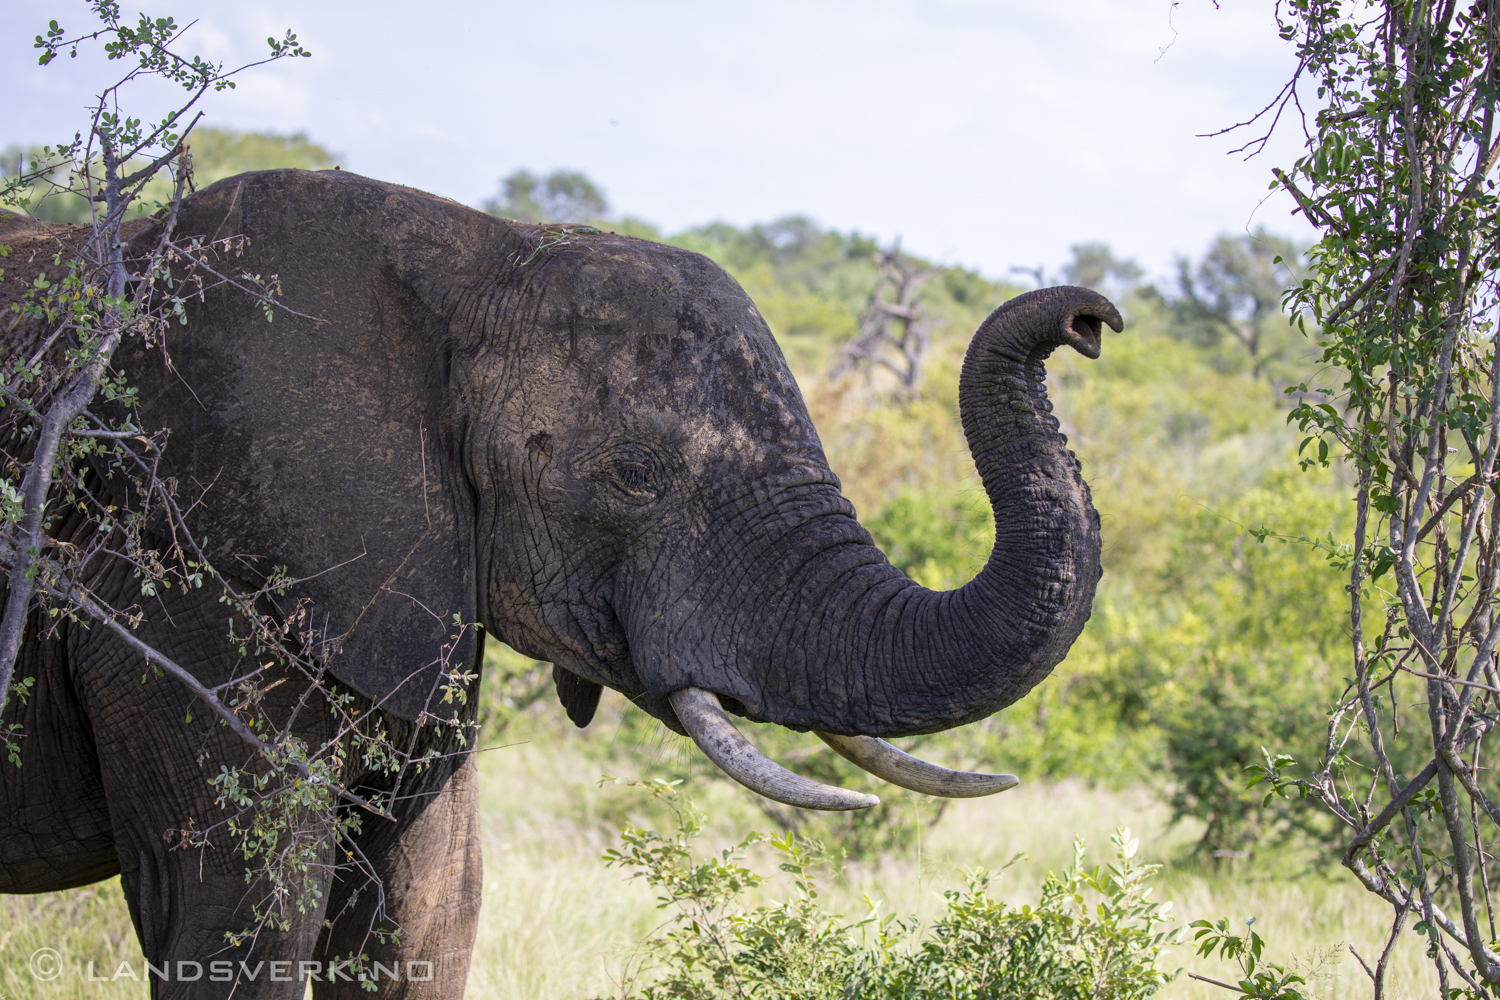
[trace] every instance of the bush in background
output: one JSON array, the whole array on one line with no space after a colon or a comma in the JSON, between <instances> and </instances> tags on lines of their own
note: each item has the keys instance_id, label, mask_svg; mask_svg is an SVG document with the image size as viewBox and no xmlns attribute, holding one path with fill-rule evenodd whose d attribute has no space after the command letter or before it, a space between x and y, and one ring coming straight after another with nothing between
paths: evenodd
<instances>
[{"instance_id":1,"label":"bush in background","mask_svg":"<svg viewBox=\"0 0 1500 1000\"><path fill-rule=\"evenodd\" d=\"M278 168L327 169L335 166L339 157L301 132L289 135L266 132L245 132L202 126L194 129L189 140L195 189L200 189L226 177L249 171ZM38 185L29 196L35 200L28 210L38 220L55 223L85 224L91 220L90 204L77 194L62 192L47 194ZM47 157L42 147L10 145L0 153L0 181L44 167L50 160L56 164L52 174L57 182L63 181L70 167L68 161ZM148 184L127 214L132 218L156 212L171 195L167 181L157 179Z\"/></svg>"}]
</instances>

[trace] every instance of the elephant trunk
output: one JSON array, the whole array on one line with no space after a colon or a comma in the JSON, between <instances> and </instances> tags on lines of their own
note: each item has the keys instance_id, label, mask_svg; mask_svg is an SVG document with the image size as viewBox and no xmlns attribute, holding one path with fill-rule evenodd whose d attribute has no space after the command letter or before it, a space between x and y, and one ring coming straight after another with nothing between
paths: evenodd
<instances>
[{"instance_id":1,"label":"elephant trunk","mask_svg":"<svg viewBox=\"0 0 1500 1000\"><path fill-rule=\"evenodd\" d=\"M994 512L996 540L987 564L975 579L955 591L933 592L904 577L872 544L833 544L802 564L788 590L795 593L798 626L780 635L767 652L786 682L782 696L769 699L727 691L750 717L815 731L843 755L891 782L939 795L987 794L1016 784L1010 775L963 776L916 761L873 738L934 732L982 719L1023 697L1062 660L1086 623L1101 570L1099 520L1077 460L1067 448L1045 392L1044 361L1058 345L1069 345L1091 359L1100 354L1102 326L1123 329L1120 313L1105 297L1087 288L1064 286L1034 291L1006 302L986 319L971 342L960 379L960 407L965 434ZM705 742L688 719L681 719L701 746ZM752 779L736 774L738 779L775 798Z\"/></svg>"},{"instance_id":2,"label":"elephant trunk","mask_svg":"<svg viewBox=\"0 0 1500 1000\"><path fill-rule=\"evenodd\" d=\"M1099 519L1077 461L1068 448L1046 395L1044 361L1056 347L1067 344L1091 359L1100 355L1102 326L1123 329L1120 313L1103 295L1086 288L1063 286L1034 291L1006 302L984 321L968 348L959 384L962 425L994 514L996 542L986 565L975 579L955 591L937 593L913 584L892 568L874 566L848 576L828 598L855 627L843 629L843 642L828 651L827 670L845 683L824 688L847 694L846 704L825 707L845 735L903 735L937 731L981 719L1021 698L1062 660L1087 621L1101 570Z\"/></svg>"}]
</instances>

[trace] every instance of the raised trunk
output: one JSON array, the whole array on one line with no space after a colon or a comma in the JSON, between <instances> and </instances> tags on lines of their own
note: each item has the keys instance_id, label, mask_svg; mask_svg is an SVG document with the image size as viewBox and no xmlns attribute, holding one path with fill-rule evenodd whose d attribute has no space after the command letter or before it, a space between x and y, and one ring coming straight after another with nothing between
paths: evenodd
<instances>
[{"instance_id":1,"label":"raised trunk","mask_svg":"<svg viewBox=\"0 0 1500 1000\"><path fill-rule=\"evenodd\" d=\"M960 379L960 405L966 436L994 512L997 539L988 563L975 579L955 592L932 592L907 579L869 546L839 545L827 551L801 572L801 606L818 608L781 647L806 673L805 701L765 705L767 721L849 735L892 736L937 731L981 719L1021 698L1062 660L1086 623L1101 570L1099 519L1080 471L1046 399L1043 362L1058 345L1069 345L1092 359L1099 354L1102 325L1123 329L1120 314L1106 298L1089 289L1066 286L1034 291L1005 303L984 322L971 343Z\"/></svg>"}]
</instances>

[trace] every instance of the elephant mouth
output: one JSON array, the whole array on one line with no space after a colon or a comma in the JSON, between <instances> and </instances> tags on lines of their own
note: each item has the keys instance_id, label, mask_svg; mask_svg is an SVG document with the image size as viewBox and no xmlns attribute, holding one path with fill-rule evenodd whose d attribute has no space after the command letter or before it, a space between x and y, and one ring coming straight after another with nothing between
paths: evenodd
<instances>
[{"instance_id":1,"label":"elephant mouth","mask_svg":"<svg viewBox=\"0 0 1500 1000\"><path fill-rule=\"evenodd\" d=\"M837 811L868 808L879 804L879 797L813 781L788 770L764 755L737 729L713 692L688 686L670 694L669 701L685 729L701 750L727 775L754 792L781 803L802 808ZM864 736L840 736L814 731L819 738L846 759L879 778L904 788L937 797L958 798L983 796L1010 789L1019 784L1017 776L950 770L916 758L880 739Z\"/></svg>"}]
</instances>

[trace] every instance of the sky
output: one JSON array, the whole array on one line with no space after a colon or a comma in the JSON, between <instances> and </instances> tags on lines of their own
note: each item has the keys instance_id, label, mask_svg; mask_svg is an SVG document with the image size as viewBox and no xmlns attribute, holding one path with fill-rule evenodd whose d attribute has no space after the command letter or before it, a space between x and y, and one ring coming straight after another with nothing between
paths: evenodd
<instances>
[{"instance_id":1,"label":"sky","mask_svg":"<svg viewBox=\"0 0 1500 1000\"><path fill-rule=\"evenodd\" d=\"M293 30L314 55L250 70L232 92L205 97L206 125L306 134L337 153L344 168L477 205L498 191L500 178L517 170L581 169L603 188L616 214L636 215L670 232L720 219L740 226L799 212L840 230L858 230L938 262L1004 278L1014 266L1060 268L1073 244L1100 239L1168 282L1176 255L1198 256L1216 235L1265 229L1308 242L1313 234L1284 194L1267 192L1272 166L1289 166L1300 152L1301 129L1289 122L1260 155L1247 161L1228 152L1251 136L1198 137L1251 117L1284 85L1296 64L1290 47L1278 38L1269 0L1051 0L578 0L396 3L385 0L149 0L123 9L198 21L181 48L233 66L263 57L266 36ZM72 31L92 24L84 0L0 0L0 90L6 94L0 144L53 142L76 131L111 69L97 49L38 68L31 40L53 18ZM161 114L172 93L144 88L127 110L141 117Z\"/></svg>"}]
</instances>

